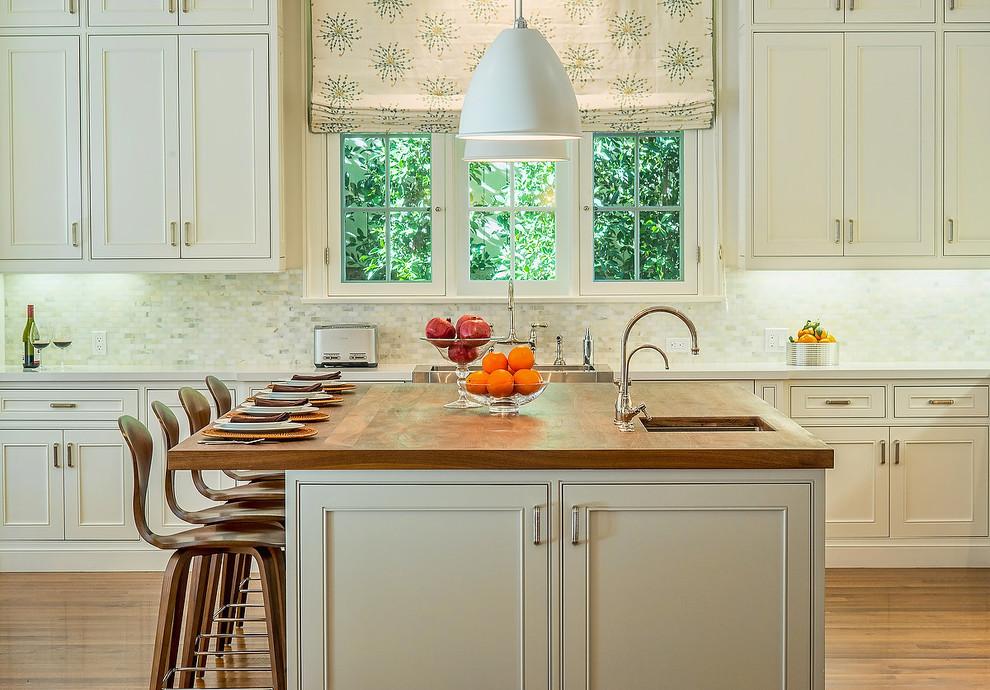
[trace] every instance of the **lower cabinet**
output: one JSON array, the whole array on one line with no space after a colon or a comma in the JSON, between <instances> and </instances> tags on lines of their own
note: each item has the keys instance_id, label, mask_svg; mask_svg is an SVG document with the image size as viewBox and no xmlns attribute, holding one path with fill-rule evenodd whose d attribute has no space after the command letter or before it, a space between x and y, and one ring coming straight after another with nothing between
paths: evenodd
<instances>
[{"instance_id":1,"label":"lower cabinet","mask_svg":"<svg viewBox=\"0 0 990 690\"><path fill-rule=\"evenodd\" d=\"M830 538L863 537L988 537L988 430L986 426L850 427L808 427L809 431L828 443L835 451L834 468L826 471L826 536Z\"/></svg>"},{"instance_id":2,"label":"lower cabinet","mask_svg":"<svg viewBox=\"0 0 990 690\"><path fill-rule=\"evenodd\" d=\"M3 431L0 443L0 539L47 540L138 540L132 513L133 500L131 459L119 431L115 429L36 429L26 430L9 429Z\"/></svg>"}]
</instances>

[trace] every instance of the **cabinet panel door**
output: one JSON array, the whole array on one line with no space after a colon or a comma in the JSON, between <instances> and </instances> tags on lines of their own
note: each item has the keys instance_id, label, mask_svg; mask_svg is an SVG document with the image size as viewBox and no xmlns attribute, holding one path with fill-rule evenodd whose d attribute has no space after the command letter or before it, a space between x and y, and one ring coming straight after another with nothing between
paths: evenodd
<instances>
[{"instance_id":1,"label":"cabinet panel door","mask_svg":"<svg viewBox=\"0 0 990 690\"><path fill-rule=\"evenodd\" d=\"M946 22L985 22L990 21L990 0L954 0L946 4L945 19Z\"/></svg>"},{"instance_id":2,"label":"cabinet panel door","mask_svg":"<svg viewBox=\"0 0 990 690\"><path fill-rule=\"evenodd\" d=\"M824 441L834 450L834 467L826 471L826 538L889 536L889 498L888 483L890 450L887 427L808 427L808 431Z\"/></svg>"},{"instance_id":3,"label":"cabinet panel door","mask_svg":"<svg viewBox=\"0 0 990 690\"><path fill-rule=\"evenodd\" d=\"M550 683L549 521L547 485L320 485L301 485L298 502L307 512L297 516L299 572L300 659L297 688L401 688L405 690L433 690L437 688L548 688ZM543 512L542 540L534 545L533 514L538 505Z\"/></svg>"},{"instance_id":4,"label":"cabinet panel door","mask_svg":"<svg viewBox=\"0 0 990 690\"><path fill-rule=\"evenodd\" d=\"M177 78L177 38L173 36L115 37L90 38L90 117L92 252L94 258L178 258L179 188L179 148Z\"/></svg>"},{"instance_id":5,"label":"cabinet panel door","mask_svg":"<svg viewBox=\"0 0 990 690\"><path fill-rule=\"evenodd\" d=\"M990 129L986 125L986 113L990 111L990 89L986 89L986 75L990 73L990 34L977 32L958 33L946 32L945 37L945 111L944 134L944 254L949 255L990 255L990 196L987 192L987 182L990 178Z\"/></svg>"},{"instance_id":6,"label":"cabinet panel door","mask_svg":"<svg viewBox=\"0 0 990 690\"><path fill-rule=\"evenodd\" d=\"M838 225L842 218L842 34L756 34L754 38L754 103L755 107L753 252L755 256L840 256L843 248Z\"/></svg>"},{"instance_id":7,"label":"cabinet panel door","mask_svg":"<svg viewBox=\"0 0 990 690\"><path fill-rule=\"evenodd\" d=\"M261 258L271 256L268 65L268 37L240 35L236 36L182 36L179 40L181 214L183 235L182 258Z\"/></svg>"},{"instance_id":8,"label":"cabinet panel door","mask_svg":"<svg viewBox=\"0 0 990 690\"><path fill-rule=\"evenodd\" d=\"M876 22L935 22L935 0L840 0L845 10L845 23Z\"/></svg>"},{"instance_id":9,"label":"cabinet panel door","mask_svg":"<svg viewBox=\"0 0 990 690\"><path fill-rule=\"evenodd\" d=\"M80 136L79 45L77 37L0 38L0 162L0 259L82 259Z\"/></svg>"},{"instance_id":10,"label":"cabinet panel door","mask_svg":"<svg viewBox=\"0 0 990 690\"><path fill-rule=\"evenodd\" d=\"M891 429L893 464L890 470L890 496L891 518L890 532L892 537L926 536L988 536L988 427L910 427Z\"/></svg>"},{"instance_id":11,"label":"cabinet panel door","mask_svg":"<svg viewBox=\"0 0 990 690\"><path fill-rule=\"evenodd\" d=\"M227 25L268 24L268 0L175 0L181 4L180 23L184 25Z\"/></svg>"},{"instance_id":12,"label":"cabinet panel door","mask_svg":"<svg viewBox=\"0 0 990 690\"><path fill-rule=\"evenodd\" d=\"M859 256L934 255L935 142L934 67L934 33L892 33L883 34L846 34L845 190L844 197L846 243L845 254Z\"/></svg>"},{"instance_id":13,"label":"cabinet panel door","mask_svg":"<svg viewBox=\"0 0 990 690\"><path fill-rule=\"evenodd\" d=\"M577 509L578 530L563 543L563 687L567 690L607 688L724 688L764 690L815 686L811 664L812 599L811 486L802 485L564 485L564 516Z\"/></svg>"},{"instance_id":14,"label":"cabinet panel door","mask_svg":"<svg viewBox=\"0 0 990 690\"><path fill-rule=\"evenodd\" d=\"M62 539L64 535L63 527L62 470L61 465L64 461L61 432L49 430L4 430L0 435L0 539Z\"/></svg>"},{"instance_id":15,"label":"cabinet panel door","mask_svg":"<svg viewBox=\"0 0 990 690\"><path fill-rule=\"evenodd\" d=\"M78 6L80 0L0 0L0 27L59 26L79 26Z\"/></svg>"},{"instance_id":16,"label":"cabinet panel door","mask_svg":"<svg viewBox=\"0 0 990 690\"><path fill-rule=\"evenodd\" d=\"M935 18L934 0L757 0L754 7L756 23L841 23L878 22L933 22Z\"/></svg>"},{"instance_id":17,"label":"cabinet panel door","mask_svg":"<svg viewBox=\"0 0 990 690\"><path fill-rule=\"evenodd\" d=\"M842 3L835 0L754 0L754 19L756 23L842 23L844 15L842 8Z\"/></svg>"},{"instance_id":18,"label":"cabinet panel door","mask_svg":"<svg viewBox=\"0 0 990 690\"><path fill-rule=\"evenodd\" d=\"M119 431L114 429L94 430L65 430L64 435L66 456L64 467L65 537L71 539L134 540L139 538L133 521L133 473L131 456Z\"/></svg>"},{"instance_id":19,"label":"cabinet panel door","mask_svg":"<svg viewBox=\"0 0 990 690\"><path fill-rule=\"evenodd\" d=\"M180 0L89 0L89 21L92 26L173 26L178 24L178 14Z\"/></svg>"}]
</instances>

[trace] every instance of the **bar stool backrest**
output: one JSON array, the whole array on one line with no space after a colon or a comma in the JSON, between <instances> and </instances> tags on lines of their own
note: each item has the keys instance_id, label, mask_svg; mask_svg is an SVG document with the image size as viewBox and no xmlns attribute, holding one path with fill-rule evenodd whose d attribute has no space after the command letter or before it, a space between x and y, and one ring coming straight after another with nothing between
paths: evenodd
<instances>
[{"instance_id":1,"label":"bar stool backrest","mask_svg":"<svg viewBox=\"0 0 990 690\"><path fill-rule=\"evenodd\" d=\"M147 499L153 452L153 439L147 428L137 419L129 415L123 415L118 420L118 425L131 454L134 477L133 513L136 527L142 539L159 548L167 548L150 528L147 519Z\"/></svg>"},{"instance_id":2,"label":"bar stool backrest","mask_svg":"<svg viewBox=\"0 0 990 690\"><path fill-rule=\"evenodd\" d=\"M180 429L178 420L173 412L164 402L156 400L151 403L151 407L161 426L168 450L172 448L179 442Z\"/></svg>"},{"instance_id":3,"label":"bar stool backrest","mask_svg":"<svg viewBox=\"0 0 990 690\"><path fill-rule=\"evenodd\" d=\"M219 417L229 412L232 407L232 397L229 388L217 377L210 375L205 378L206 384L214 400L217 411L217 416Z\"/></svg>"},{"instance_id":4,"label":"bar stool backrest","mask_svg":"<svg viewBox=\"0 0 990 690\"><path fill-rule=\"evenodd\" d=\"M211 417L211 409L208 401L204 395L198 391L190 387L181 387L178 392L180 402L186 414L190 428L190 434L194 434L209 424Z\"/></svg>"}]
</instances>

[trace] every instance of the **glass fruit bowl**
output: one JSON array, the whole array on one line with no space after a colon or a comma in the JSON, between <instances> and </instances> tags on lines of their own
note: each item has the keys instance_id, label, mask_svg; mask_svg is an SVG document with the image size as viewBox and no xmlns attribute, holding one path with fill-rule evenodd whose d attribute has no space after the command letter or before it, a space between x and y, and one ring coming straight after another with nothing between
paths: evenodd
<instances>
[{"instance_id":1,"label":"glass fruit bowl","mask_svg":"<svg viewBox=\"0 0 990 690\"><path fill-rule=\"evenodd\" d=\"M461 393L469 400L477 404L489 406L489 414L507 416L518 414L520 406L530 403L541 395L550 382L545 380L538 383L515 384L513 392L510 396L494 396L486 392L481 392L485 384L470 384L463 380L458 380L458 387Z\"/></svg>"},{"instance_id":2,"label":"glass fruit bowl","mask_svg":"<svg viewBox=\"0 0 990 690\"><path fill-rule=\"evenodd\" d=\"M433 345L445 360L455 365L458 388L458 398L444 405L445 408L462 409L481 407L483 402L468 398L462 385L469 374L469 365L486 355L488 345L497 338L475 339L446 338L440 339L421 337L420 339Z\"/></svg>"}]
</instances>

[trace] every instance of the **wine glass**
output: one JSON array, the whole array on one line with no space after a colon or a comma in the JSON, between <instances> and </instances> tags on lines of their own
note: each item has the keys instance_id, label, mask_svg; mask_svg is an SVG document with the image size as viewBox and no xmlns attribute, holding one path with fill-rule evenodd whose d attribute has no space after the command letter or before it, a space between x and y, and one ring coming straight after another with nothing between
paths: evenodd
<instances>
[{"instance_id":1,"label":"wine glass","mask_svg":"<svg viewBox=\"0 0 990 690\"><path fill-rule=\"evenodd\" d=\"M50 335L47 329L39 329L36 324L31 334L32 345L39 353L39 360L40 358L40 352L47 347L51 342Z\"/></svg>"},{"instance_id":2,"label":"wine glass","mask_svg":"<svg viewBox=\"0 0 990 690\"><path fill-rule=\"evenodd\" d=\"M72 344L72 339L70 331L63 325L58 325L52 332L52 343L59 349L60 355L60 362L59 369L63 371L65 367L64 360L64 351Z\"/></svg>"}]
</instances>

